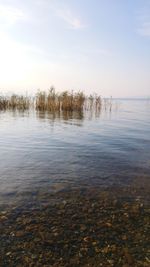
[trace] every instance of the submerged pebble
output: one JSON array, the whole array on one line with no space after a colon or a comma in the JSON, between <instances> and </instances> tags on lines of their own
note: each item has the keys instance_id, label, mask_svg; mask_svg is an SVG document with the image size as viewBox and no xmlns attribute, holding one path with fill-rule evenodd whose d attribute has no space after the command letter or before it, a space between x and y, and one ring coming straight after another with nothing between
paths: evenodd
<instances>
[{"instance_id":1,"label":"submerged pebble","mask_svg":"<svg viewBox=\"0 0 150 267\"><path fill-rule=\"evenodd\" d=\"M106 190L92 189L82 194L77 190L72 191L60 192L55 195L41 195L30 204L26 203L20 207L13 208L8 211L2 211L0 217L0 266L4 267L7 266L49 266L70 267L83 266L96 267L100 266L107 267L111 266L118 267L148 267L150 262L149 259L149 211L148 196L137 200L136 193L128 190ZM45 207L45 196L48 204Z\"/></svg>"}]
</instances>

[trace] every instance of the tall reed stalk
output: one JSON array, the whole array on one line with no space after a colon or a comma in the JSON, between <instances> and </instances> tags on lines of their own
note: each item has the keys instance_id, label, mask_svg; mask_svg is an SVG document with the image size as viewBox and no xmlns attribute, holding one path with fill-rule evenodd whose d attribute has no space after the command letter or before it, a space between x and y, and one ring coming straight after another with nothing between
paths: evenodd
<instances>
[{"instance_id":1,"label":"tall reed stalk","mask_svg":"<svg viewBox=\"0 0 150 267\"><path fill-rule=\"evenodd\" d=\"M13 94L9 97L0 96L0 110L4 110L8 109L15 110L26 110L30 108L31 103L31 99L29 97L25 96L21 96Z\"/></svg>"},{"instance_id":2,"label":"tall reed stalk","mask_svg":"<svg viewBox=\"0 0 150 267\"><path fill-rule=\"evenodd\" d=\"M0 110L5 110L9 109L14 110L27 110L33 107L38 111L46 111L55 112L55 111L59 112L63 111L72 112L81 112L85 110L95 110L96 112L100 112L103 107L106 110L110 110L111 112L112 106L112 100L110 99L102 99L100 96L96 95L91 95L88 97L82 92L65 91L61 93L54 91L56 90L52 87L47 91L38 91L35 97L31 99L30 97L26 96L22 96L14 94L8 97L9 96L0 96Z\"/></svg>"},{"instance_id":3,"label":"tall reed stalk","mask_svg":"<svg viewBox=\"0 0 150 267\"><path fill-rule=\"evenodd\" d=\"M79 111L83 110L85 99L85 97L83 93L81 92L76 93L65 91L61 93L56 93L54 88L51 88L47 93L44 91L39 91L36 95L36 110L38 110L45 111L43 110L52 111Z\"/></svg>"}]
</instances>

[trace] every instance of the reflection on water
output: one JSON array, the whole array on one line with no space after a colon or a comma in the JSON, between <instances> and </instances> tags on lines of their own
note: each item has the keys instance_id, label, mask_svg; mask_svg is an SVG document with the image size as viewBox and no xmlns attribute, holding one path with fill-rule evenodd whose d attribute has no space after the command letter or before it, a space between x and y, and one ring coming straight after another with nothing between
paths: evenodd
<instances>
[{"instance_id":1,"label":"reflection on water","mask_svg":"<svg viewBox=\"0 0 150 267\"><path fill-rule=\"evenodd\" d=\"M149 117L150 107L147 101L121 101L117 101L108 109L90 110L82 112L57 112L53 113L33 111L21 112L16 111L0 112L0 199L1 203L10 200L29 194L33 194L41 190L59 190L63 188L73 188L94 186L127 185L131 184L138 177L138 181L144 177L149 177L150 169L150 152L149 148L150 140L150 121Z\"/></svg>"},{"instance_id":2,"label":"reflection on water","mask_svg":"<svg viewBox=\"0 0 150 267\"><path fill-rule=\"evenodd\" d=\"M41 119L41 120L45 119L43 120L49 120L50 122L51 123L56 121L54 120L60 121L77 120L82 121L84 119L84 115L83 111L76 112L62 111L51 112L37 111L36 114L37 118Z\"/></svg>"}]
</instances>

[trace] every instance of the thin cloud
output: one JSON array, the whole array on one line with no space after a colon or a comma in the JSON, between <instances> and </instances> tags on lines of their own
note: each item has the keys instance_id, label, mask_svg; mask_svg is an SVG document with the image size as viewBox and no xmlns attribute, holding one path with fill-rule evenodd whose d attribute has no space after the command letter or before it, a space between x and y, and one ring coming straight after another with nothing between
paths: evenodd
<instances>
[{"instance_id":1,"label":"thin cloud","mask_svg":"<svg viewBox=\"0 0 150 267\"><path fill-rule=\"evenodd\" d=\"M97 53L99 55L110 56L111 55L111 51L106 49L98 49L94 52Z\"/></svg>"},{"instance_id":2,"label":"thin cloud","mask_svg":"<svg viewBox=\"0 0 150 267\"><path fill-rule=\"evenodd\" d=\"M112 55L112 51L106 48L95 46L96 45L90 46L86 44L87 45L83 47L82 45L82 48L80 44L80 46L78 45L74 46L74 52L72 52L72 54L75 54L75 52L81 54L85 56L110 56Z\"/></svg>"},{"instance_id":3,"label":"thin cloud","mask_svg":"<svg viewBox=\"0 0 150 267\"><path fill-rule=\"evenodd\" d=\"M150 5L147 5L143 7L138 13L138 19L139 25L137 29L137 33L142 36L149 37L150 37Z\"/></svg>"},{"instance_id":4,"label":"thin cloud","mask_svg":"<svg viewBox=\"0 0 150 267\"><path fill-rule=\"evenodd\" d=\"M142 26L137 30L138 32L141 36L150 37L150 22L144 22Z\"/></svg>"},{"instance_id":5,"label":"thin cloud","mask_svg":"<svg viewBox=\"0 0 150 267\"><path fill-rule=\"evenodd\" d=\"M79 18L73 15L70 9L60 9L62 10L57 10L56 13L57 16L63 20L68 24L69 28L75 29L76 30L85 28L86 26Z\"/></svg>"},{"instance_id":6,"label":"thin cloud","mask_svg":"<svg viewBox=\"0 0 150 267\"><path fill-rule=\"evenodd\" d=\"M54 15L66 23L67 27L71 29L76 30L83 29L87 27L80 17L74 14L74 13L68 6L64 5L61 1L53 0L50 1L46 0L37 0L36 4L42 8L44 7L48 9L50 8L54 13Z\"/></svg>"},{"instance_id":7,"label":"thin cloud","mask_svg":"<svg viewBox=\"0 0 150 267\"><path fill-rule=\"evenodd\" d=\"M3 24L11 25L14 24L19 21L22 20L26 19L26 17L22 10L20 10L20 9L5 5L0 5L0 22Z\"/></svg>"}]
</instances>

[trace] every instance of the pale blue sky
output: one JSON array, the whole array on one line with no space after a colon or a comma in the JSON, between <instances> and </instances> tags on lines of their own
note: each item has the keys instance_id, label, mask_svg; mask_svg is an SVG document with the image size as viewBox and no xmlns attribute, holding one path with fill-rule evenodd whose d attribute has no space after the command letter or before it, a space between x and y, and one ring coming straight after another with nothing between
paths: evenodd
<instances>
[{"instance_id":1,"label":"pale blue sky","mask_svg":"<svg viewBox=\"0 0 150 267\"><path fill-rule=\"evenodd\" d=\"M150 96L150 0L0 0L0 87L3 92L12 90L18 92L26 90L33 93L37 88L46 89L53 85L58 89L62 90L66 89L83 90L87 93L92 92L97 92L104 96L124 97L129 96Z\"/></svg>"}]
</instances>

